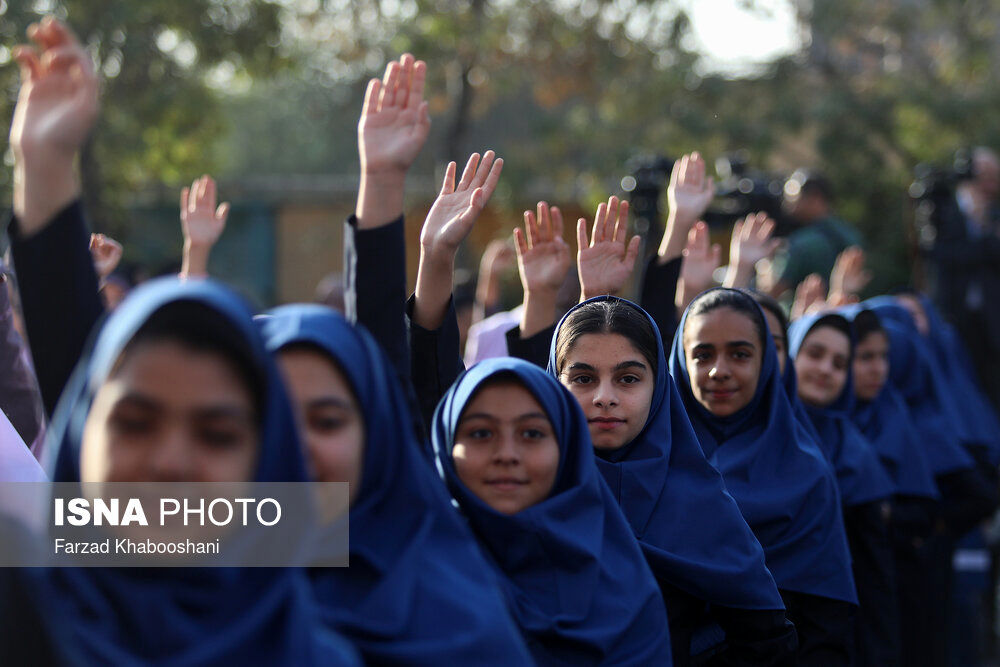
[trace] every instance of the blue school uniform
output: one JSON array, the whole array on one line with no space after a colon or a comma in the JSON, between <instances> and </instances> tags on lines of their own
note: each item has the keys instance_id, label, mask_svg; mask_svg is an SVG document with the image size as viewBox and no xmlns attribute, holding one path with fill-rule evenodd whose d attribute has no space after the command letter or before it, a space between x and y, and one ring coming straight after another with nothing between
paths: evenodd
<instances>
[{"instance_id":1,"label":"blue school uniform","mask_svg":"<svg viewBox=\"0 0 1000 667\"><path fill-rule=\"evenodd\" d=\"M350 511L350 568L315 569L311 576L326 622L355 643L366 663L421 665L452 664L525 664L531 661L523 641L504 604L498 580L418 444L404 397L391 365L372 337L326 306L299 304L279 307L259 319L269 351L276 353L288 345L308 344L327 356L342 372L356 398L364 419L365 437L361 485Z\"/></svg>"}]
</instances>

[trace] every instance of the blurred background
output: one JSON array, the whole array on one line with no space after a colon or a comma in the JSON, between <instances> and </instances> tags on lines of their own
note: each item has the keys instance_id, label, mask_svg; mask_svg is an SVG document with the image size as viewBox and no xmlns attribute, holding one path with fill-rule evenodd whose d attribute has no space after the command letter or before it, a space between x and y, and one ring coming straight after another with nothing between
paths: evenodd
<instances>
[{"instance_id":1,"label":"blurred background","mask_svg":"<svg viewBox=\"0 0 1000 667\"><path fill-rule=\"evenodd\" d=\"M353 209L358 176L356 126L366 81L405 50L428 62L432 136L408 178L407 227L415 254L417 233L447 161L492 147L506 160L502 183L460 258L463 276L475 277L482 250L491 239L509 236L524 210L542 198L563 207L569 220L591 214L596 202L614 193L632 196L639 230L659 242L664 182L672 158L697 148L716 166L720 193L711 218L713 234L728 247L729 224L738 212L777 201L784 178L799 166L822 170L833 182L838 215L861 229L876 276L871 292L921 279L914 229L914 170L923 163L949 170L956 149L979 144L1000 148L1000 3L989 0L654 0L182 0L0 0L0 107L8 127L19 79L9 55L29 24L48 12L66 19L90 48L103 78L103 113L81 163L92 226L125 244L125 267L138 277L177 269L182 249L177 204L179 187L205 172L220 179L220 197L234 203L229 225L212 258L212 273L239 286L259 305L311 299L323 276L341 269L342 221ZM9 204L12 154L7 149L0 177L1 203Z\"/></svg>"}]
</instances>

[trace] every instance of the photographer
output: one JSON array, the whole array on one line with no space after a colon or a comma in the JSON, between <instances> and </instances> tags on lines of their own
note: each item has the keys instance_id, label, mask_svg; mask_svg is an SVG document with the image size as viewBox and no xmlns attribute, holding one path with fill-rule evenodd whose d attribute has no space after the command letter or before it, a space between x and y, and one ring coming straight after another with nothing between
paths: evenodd
<instances>
[{"instance_id":1,"label":"photographer","mask_svg":"<svg viewBox=\"0 0 1000 667\"><path fill-rule=\"evenodd\" d=\"M1000 292L1000 160L995 152L985 147L975 147L968 157L968 172L955 188L953 195L936 199L929 215L929 228L920 234L923 249L927 258L933 297L959 331L967 347L970 358L979 362L996 358L1000 351L1000 312L997 308L997 296ZM975 363L981 384L994 406L1000 409L1000 380L989 363Z\"/></svg>"}]
</instances>

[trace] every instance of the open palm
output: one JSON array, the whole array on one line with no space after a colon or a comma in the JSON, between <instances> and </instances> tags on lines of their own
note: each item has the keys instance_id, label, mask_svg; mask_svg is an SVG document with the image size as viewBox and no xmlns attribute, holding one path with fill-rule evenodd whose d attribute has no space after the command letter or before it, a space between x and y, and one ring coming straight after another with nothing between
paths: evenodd
<instances>
[{"instance_id":1,"label":"open palm","mask_svg":"<svg viewBox=\"0 0 1000 667\"><path fill-rule=\"evenodd\" d=\"M441 191L428 213L421 231L420 241L425 251L433 255L440 253L454 253L471 229L472 225L495 190L503 165L503 159L495 157L494 151L487 151L480 162L480 154L474 153L469 159L460 182L455 184L457 166L454 161L448 165Z\"/></svg>"},{"instance_id":2,"label":"open palm","mask_svg":"<svg viewBox=\"0 0 1000 667\"><path fill-rule=\"evenodd\" d=\"M83 144L96 119L98 108L98 84L90 57L64 25L48 17L39 25L29 31L29 37L44 50L41 57L32 47L17 47L14 56L20 66L24 83L21 87L11 128L10 139L15 155L23 155L26 149L30 151L48 149L72 156Z\"/></svg>"},{"instance_id":3,"label":"open palm","mask_svg":"<svg viewBox=\"0 0 1000 667\"><path fill-rule=\"evenodd\" d=\"M412 55L405 54L399 61L390 63L387 67L383 80L374 79L369 82L362 114L358 126L359 151L363 167L369 172L392 171L406 171L412 164L427 138L430 126L427 102L423 100L426 71L426 64L422 61L415 62Z\"/></svg>"},{"instance_id":4,"label":"open palm","mask_svg":"<svg viewBox=\"0 0 1000 667\"><path fill-rule=\"evenodd\" d=\"M611 196L606 204L602 202L598 207L589 244L587 236L587 221L583 218L579 219L577 227L578 252L577 260L583 298L607 294L615 294L622 289L633 271L639 248L639 237L635 235L627 245L626 242L629 204L624 201L619 202L617 197Z\"/></svg>"},{"instance_id":5,"label":"open palm","mask_svg":"<svg viewBox=\"0 0 1000 667\"><path fill-rule=\"evenodd\" d=\"M540 290L558 291L566 277L571 261L569 247L562 237L563 231L563 220L560 210L556 207L549 207L546 202L539 202L537 206L537 216L531 211L525 211L525 231L514 229L519 271L525 293Z\"/></svg>"}]
</instances>

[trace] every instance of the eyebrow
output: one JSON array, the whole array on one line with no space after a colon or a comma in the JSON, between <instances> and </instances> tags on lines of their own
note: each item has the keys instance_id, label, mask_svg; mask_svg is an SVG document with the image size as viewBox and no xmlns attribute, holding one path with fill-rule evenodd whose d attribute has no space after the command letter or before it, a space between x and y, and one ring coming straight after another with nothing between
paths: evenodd
<instances>
[{"instance_id":1,"label":"eyebrow","mask_svg":"<svg viewBox=\"0 0 1000 667\"><path fill-rule=\"evenodd\" d=\"M235 405L219 404L193 410L194 416L200 419L235 419L250 422L254 421L253 413ZM132 391L119 398L114 405L115 409L120 406L135 407L145 410L156 411L162 409L162 404L151 397Z\"/></svg>"},{"instance_id":2,"label":"eyebrow","mask_svg":"<svg viewBox=\"0 0 1000 667\"><path fill-rule=\"evenodd\" d=\"M618 364L612 369L615 371L621 370L627 368L640 368L645 370L648 366L640 361L636 360L628 360ZM596 371L597 369L592 365L581 362L575 362L569 366L567 370L571 371L576 370Z\"/></svg>"},{"instance_id":3,"label":"eyebrow","mask_svg":"<svg viewBox=\"0 0 1000 667\"><path fill-rule=\"evenodd\" d=\"M307 401L307 407L311 409L316 408L324 408L329 407L340 408L348 411L352 410L352 406L350 402L341 398L332 396L324 396Z\"/></svg>"}]
</instances>

